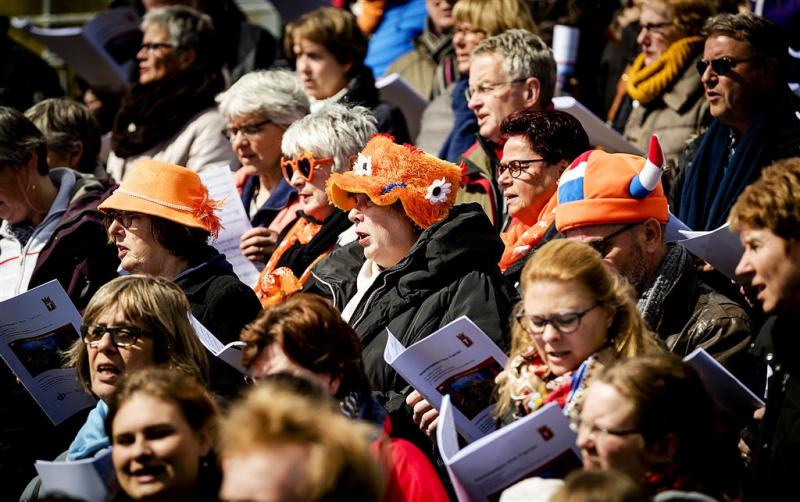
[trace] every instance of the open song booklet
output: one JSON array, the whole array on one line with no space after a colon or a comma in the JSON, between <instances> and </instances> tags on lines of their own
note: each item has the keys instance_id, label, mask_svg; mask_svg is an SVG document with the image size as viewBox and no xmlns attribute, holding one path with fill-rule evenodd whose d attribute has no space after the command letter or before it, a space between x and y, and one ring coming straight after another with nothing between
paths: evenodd
<instances>
[{"instance_id":1,"label":"open song booklet","mask_svg":"<svg viewBox=\"0 0 800 502\"><path fill-rule=\"evenodd\" d=\"M39 495L65 495L89 502L105 502L113 497L117 489L116 479L111 454L112 449L108 448L94 457L86 459L66 462L36 460L35 467L43 484Z\"/></svg>"},{"instance_id":2,"label":"open song booklet","mask_svg":"<svg viewBox=\"0 0 800 502\"><path fill-rule=\"evenodd\" d=\"M434 407L440 409L443 397L449 395L452 403L456 429L468 441L474 441L496 429L492 415L494 408L493 394L495 377L502 371L507 361L507 357L482 330L466 316L462 316L406 349L390 331L384 353L384 359L394 369Z\"/></svg>"},{"instance_id":3,"label":"open song booklet","mask_svg":"<svg viewBox=\"0 0 800 502\"><path fill-rule=\"evenodd\" d=\"M235 341L225 345L198 320L194 316L190 314L190 321L202 345L214 355L222 360L243 374L247 373L241 362L242 353L245 343L240 341Z\"/></svg>"},{"instance_id":4,"label":"open song booklet","mask_svg":"<svg viewBox=\"0 0 800 502\"><path fill-rule=\"evenodd\" d=\"M537 411L460 449L455 428L454 409L449 396L445 396L442 402L436 436L438 448L460 502L470 502L497 501L504 490L524 479L532 477L561 478L582 464L576 444L576 435L569 427L567 419L556 403L550 403Z\"/></svg>"},{"instance_id":5,"label":"open song booklet","mask_svg":"<svg viewBox=\"0 0 800 502\"><path fill-rule=\"evenodd\" d=\"M4 361L54 425L59 424L76 413L95 404L95 399L85 392L79 382L74 368L64 368L62 356L80 336L81 316L58 281L54 280L0 303L0 355Z\"/></svg>"}]
</instances>

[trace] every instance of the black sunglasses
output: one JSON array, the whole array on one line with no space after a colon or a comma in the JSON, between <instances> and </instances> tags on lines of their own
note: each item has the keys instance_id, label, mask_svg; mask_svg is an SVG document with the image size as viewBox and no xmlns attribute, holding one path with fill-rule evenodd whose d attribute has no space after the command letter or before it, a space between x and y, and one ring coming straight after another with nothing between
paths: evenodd
<instances>
[{"instance_id":1,"label":"black sunglasses","mask_svg":"<svg viewBox=\"0 0 800 502\"><path fill-rule=\"evenodd\" d=\"M109 333L114 346L119 347L128 347L136 344L139 338L150 335L144 329L133 326L114 326L92 325L83 325L81 328L82 336L84 343L90 347L95 348L99 345L105 333Z\"/></svg>"},{"instance_id":2,"label":"black sunglasses","mask_svg":"<svg viewBox=\"0 0 800 502\"><path fill-rule=\"evenodd\" d=\"M110 209L105 212L105 224L106 228L110 227L112 222L117 221L124 229L129 229L133 223L133 219L140 214L135 212L122 211Z\"/></svg>"},{"instance_id":3,"label":"black sunglasses","mask_svg":"<svg viewBox=\"0 0 800 502\"><path fill-rule=\"evenodd\" d=\"M734 67L741 63L757 60L760 57L754 57L742 59L735 59L728 57L722 57L711 61L703 60L697 60L696 67L701 77L709 66L716 75L723 76L730 74Z\"/></svg>"},{"instance_id":4,"label":"black sunglasses","mask_svg":"<svg viewBox=\"0 0 800 502\"><path fill-rule=\"evenodd\" d=\"M623 233L640 224L640 222L637 222L626 225L615 231L599 239L591 241L584 242L600 253L603 258L611 251L611 240L615 237Z\"/></svg>"}]
</instances>

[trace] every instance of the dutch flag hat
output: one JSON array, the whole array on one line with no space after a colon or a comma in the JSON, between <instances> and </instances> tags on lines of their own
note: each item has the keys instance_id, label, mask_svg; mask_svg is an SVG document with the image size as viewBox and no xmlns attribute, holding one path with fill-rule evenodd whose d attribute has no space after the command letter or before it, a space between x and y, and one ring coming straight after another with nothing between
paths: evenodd
<instances>
[{"instance_id":1,"label":"dutch flag hat","mask_svg":"<svg viewBox=\"0 0 800 502\"><path fill-rule=\"evenodd\" d=\"M665 225L668 219L668 204L661 182L663 171L663 155L657 136L652 135L647 158L628 154L611 154L598 150L587 151L578 157L560 177L558 191L558 205L556 209L556 225L559 232L583 226L639 222L653 217Z\"/></svg>"}]
</instances>

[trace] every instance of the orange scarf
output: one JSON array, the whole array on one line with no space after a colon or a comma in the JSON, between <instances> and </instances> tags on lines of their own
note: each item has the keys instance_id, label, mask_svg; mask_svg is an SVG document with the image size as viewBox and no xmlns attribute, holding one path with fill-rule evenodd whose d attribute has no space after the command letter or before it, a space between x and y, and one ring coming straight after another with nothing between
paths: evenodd
<instances>
[{"instance_id":1,"label":"orange scarf","mask_svg":"<svg viewBox=\"0 0 800 502\"><path fill-rule=\"evenodd\" d=\"M527 226L521 223L510 228L507 232L501 233L501 238L505 244L505 248L499 264L501 271L505 271L512 265L525 256L527 252L539 242L544 234L555 219L555 208L557 204L557 192L555 192L538 216L537 223L531 226Z\"/></svg>"},{"instance_id":2,"label":"orange scarf","mask_svg":"<svg viewBox=\"0 0 800 502\"><path fill-rule=\"evenodd\" d=\"M256 284L255 291L263 307L267 308L283 302L286 298L300 290L310 275L312 269L319 261L327 255L329 251L322 254L312 262L298 280L290 268L284 266L275 268L282 255L292 246L298 242L305 245L309 243L322 227L321 224L313 223L304 218L299 218L297 222L286 235L274 251Z\"/></svg>"}]
</instances>

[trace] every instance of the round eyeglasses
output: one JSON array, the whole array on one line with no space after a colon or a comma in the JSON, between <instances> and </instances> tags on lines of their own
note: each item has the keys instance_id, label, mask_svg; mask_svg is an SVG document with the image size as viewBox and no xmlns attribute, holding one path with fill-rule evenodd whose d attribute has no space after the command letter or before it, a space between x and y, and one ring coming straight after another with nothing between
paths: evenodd
<instances>
[{"instance_id":1,"label":"round eyeglasses","mask_svg":"<svg viewBox=\"0 0 800 502\"><path fill-rule=\"evenodd\" d=\"M636 434L640 433L639 428L619 429L614 429L601 427L591 422L584 420L578 416L571 416L569 419L569 426L571 430L577 434L586 431L589 437L595 440L600 434L604 435L621 436Z\"/></svg>"}]
</instances>

